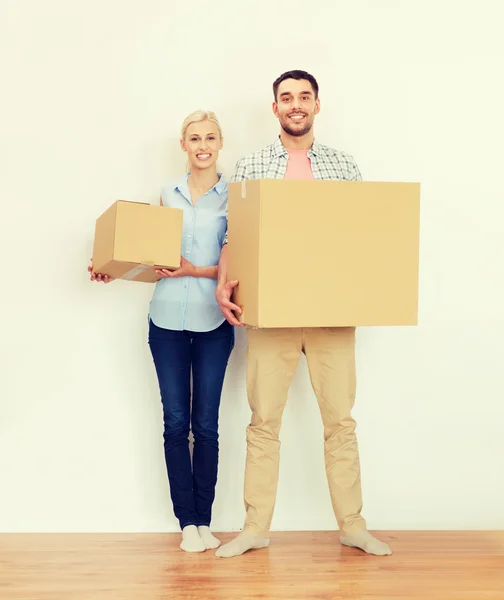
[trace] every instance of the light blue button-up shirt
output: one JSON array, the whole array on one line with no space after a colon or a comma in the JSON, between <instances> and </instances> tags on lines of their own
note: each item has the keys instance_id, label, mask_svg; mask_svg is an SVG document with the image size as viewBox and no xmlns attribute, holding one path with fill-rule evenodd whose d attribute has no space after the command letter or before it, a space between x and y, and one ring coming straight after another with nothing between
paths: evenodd
<instances>
[{"instance_id":1,"label":"light blue button-up shirt","mask_svg":"<svg viewBox=\"0 0 504 600\"><path fill-rule=\"evenodd\" d=\"M227 211L228 189L227 184L221 175L219 182L193 205L188 186L188 175L176 183L162 187L161 198L163 206L183 209L182 256L197 267L215 266L218 264L223 242L227 229ZM216 279L185 277L176 278L164 278L157 281L150 307L150 317L156 326L166 329L204 332L217 329L225 320L215 299Z\"/></svg>"}]
</instances>

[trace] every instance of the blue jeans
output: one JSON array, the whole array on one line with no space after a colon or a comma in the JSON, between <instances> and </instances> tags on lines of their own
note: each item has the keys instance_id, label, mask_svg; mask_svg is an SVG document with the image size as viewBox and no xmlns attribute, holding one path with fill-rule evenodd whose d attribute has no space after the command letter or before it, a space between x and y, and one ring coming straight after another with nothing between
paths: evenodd
<instances>
[{"instance_id":1,"label":"blue jeans","mask_svg":"<svg viewBox=\"0 0 504 600\"><path fill-rule=\"evenodd\" d=\"M215 493L218 465L218 421L221 393L228 360L234 345L234 328L226 321L215 330L208 332L177 331L159 328L150 320L149 327L149 343L159 381L164 419L164 452L174 511L182 529L188 525L209 526ZM193 433L194 441L192 466L188 439L190 429ZM192 411L190 382L191 370L192 374Z\"/></svg>"}]
</instances>

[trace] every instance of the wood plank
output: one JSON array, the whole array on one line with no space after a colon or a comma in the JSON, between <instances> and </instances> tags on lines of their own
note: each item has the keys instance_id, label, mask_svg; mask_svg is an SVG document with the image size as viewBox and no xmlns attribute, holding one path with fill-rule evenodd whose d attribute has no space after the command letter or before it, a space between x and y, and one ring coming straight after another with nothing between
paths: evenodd
<instances>
[{"instance_id":1,"label":"wood plank","mask_svg":"<svg viewBox=\"0 0 504 600\"><path fill-rule=\"evenodd\" d=\"M202 554L185 554L178 548L179 534L0 534L0 599L5 600L250 600L386 600L397 599L462 600L504 600L504 532L460 531L395 531L376 534L393 546L394 554L389 557L374 557L340 545L337 532L274 532L270 548L231 559L217 559L212 550ZM219 536L226 543L234 534L227 533Z\"/></svg>"}]
</instances>

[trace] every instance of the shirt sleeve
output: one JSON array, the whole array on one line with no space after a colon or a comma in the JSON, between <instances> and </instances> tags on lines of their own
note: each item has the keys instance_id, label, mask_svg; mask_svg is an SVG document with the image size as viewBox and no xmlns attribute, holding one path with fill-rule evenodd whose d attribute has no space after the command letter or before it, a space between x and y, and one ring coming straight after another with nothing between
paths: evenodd
<instances>
[{"instance_id":1,"label":"shirt sleeve","mask_svg":"<svg viewBox=\"0 0 504 600\"><path fill-rule=\"evenodd\" d=\"M362 176L358 166L354 159L352 157L352 160L350 164L351 170L351 175L352 173L351 180L354 181L362 181Z\"/></svg>"},{"instance_id":2,"label":"shirt sleeve","mask_svg":"<svg viewBox=\"0 0 504 600\"><path fill-rule=\"evenodd\" d=\"M242 158L236 163L235 170L232 177L231 176L230 182L240 182L248 179L247 174L247 163L245 158Z\"/></svg>"}]
</instances>

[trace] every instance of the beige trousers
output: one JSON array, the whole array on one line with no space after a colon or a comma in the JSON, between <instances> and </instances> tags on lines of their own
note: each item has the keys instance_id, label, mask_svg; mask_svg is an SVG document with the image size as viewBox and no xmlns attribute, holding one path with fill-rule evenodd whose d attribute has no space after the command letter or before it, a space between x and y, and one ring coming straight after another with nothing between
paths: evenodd
<instances>
[{"instance_id":1,"label":"beige trousers","mask_svg":"<svg viewBox=\"0 0 504 600\"><path fill-rule=\"evenodd\" d=\"M245 496L246 518L244 530L259 536L266 536L269 532L275 505L278 481L281 420L292 378L302 351L306 355L312 386L317 398L324 426L325 465L332 503L340 531L346 534L365 529L366 525L361 515L362 501L358 447L355 431L356 424L351 414L355 399L356 382L355 369L355 328L297 328L293 329L248 329L247 370L247 389L252 418L247 430L247 455L245 477Z\"/></svg>"}]
</instances>

